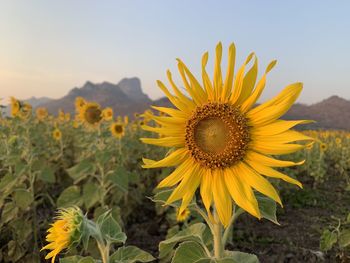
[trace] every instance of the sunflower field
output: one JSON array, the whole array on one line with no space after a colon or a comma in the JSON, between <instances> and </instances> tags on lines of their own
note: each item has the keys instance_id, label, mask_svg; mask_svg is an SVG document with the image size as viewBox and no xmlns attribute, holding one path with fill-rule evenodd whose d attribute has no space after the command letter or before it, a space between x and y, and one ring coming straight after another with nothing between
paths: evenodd
<instances>
[{"instance_id":1,"label":"sunflower field","mask_svg":"<svg viewBox=\"0 0 350 263\"><path fill-rule=\"evenodd\" d=\"M156 107L134 116L120 116L110 108L103 108L97 103L78 97L75 102L76 113L65 113L63 109L53 116L44 108L36 108L15 98L11 98L11 116L1 115L0 122L0 262L104 262L132 263L137 262L211 263L270 262L350 262L350 133L346 131L297 131L290 128L308 121L277 121L293 103L301 91L301 83L291 84L274 99L252 109L264 86L266 75L275 65L275 60L269 64L261 80L255 85L257 70L255 55L250 54L234 80L234 46L230 45L229 56L228 77L223 80L221 74L221 43L216 48L216 66L213 83L204 69L208 59L207 52L203 57L203 89L181 60L179 70L190 96L183 95L173 82L169 71L168 77L176 95L172 95L162 82L157 83L176 108ZM245 66L254 61L250 70L245 74Z\"/></svg>"}]
</instances>

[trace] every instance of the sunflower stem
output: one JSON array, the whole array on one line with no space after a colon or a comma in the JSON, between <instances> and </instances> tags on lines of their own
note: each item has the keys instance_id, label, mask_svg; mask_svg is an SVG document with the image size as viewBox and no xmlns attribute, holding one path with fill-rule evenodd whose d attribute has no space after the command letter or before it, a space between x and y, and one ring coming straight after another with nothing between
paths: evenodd
<instances>
[{"instance_id":1,"label":"sunflower stem","mask_svg":"<svg viewBox=\"0 0 350 263\"><path fill-rule=\"evenodd\" d=\"M217 214L216 210L214 208L214 216L213 229L213 233L214 251L214 257L217 259L221 259L223 255L224 249L223 250L222 230L222 226Z\"/></svg>"},{"instance_id":2,"label":"sunflower stem","mask_svg":"<svg viewBox=\"0 0 350 263\"><path fill-rule=\"evenodd\" d=\"M240 209L237 212L236 208L237 208L235 205L234 213L231 218L230 222L227 228L225 229L222 240L224 248L227 242L228 238L228 237L230 233L234 223L239 216L244 213L244 210Z\"/></svg>"}]
</instances>

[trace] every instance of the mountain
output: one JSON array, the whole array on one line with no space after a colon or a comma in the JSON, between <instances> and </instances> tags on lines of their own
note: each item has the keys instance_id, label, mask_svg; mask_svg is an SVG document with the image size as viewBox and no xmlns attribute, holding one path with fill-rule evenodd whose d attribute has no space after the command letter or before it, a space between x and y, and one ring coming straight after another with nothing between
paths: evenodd
<instances>
[{"instance_id":1,"label":"mountain","mask_svg":"<svg viewBox=\"0 0 350 263\"><path fill-rule=\"evenodd\" d=\"M340 96L332 96L320 102L311 105L297 104L293 105L293 106L285 116L286 119L309 119L314 120L317 122L303 126L306 128L311 129L341 129L350 130L350 101L339 97Z\"/></svg>"},{"instance_id":2,"label":"mountain","mask_svg":"<svg viewBox=\"0 0 350 263\"><path fill-rule=\"evenodd\" d=\"M82 97L89 101L93 101L98 103L104 107L112 107L115 113L119 115L131 115L135 112L142 112L149 107L152 102L148 96L143 93L140 80L137 78L126 78L121 80L118 84L113 84L109 82L105 82L97 84L88 81L80 88L74 88L65 96L59 99L53 100L40 105L46 107L50 113L55 114L57 113L59 109L64 109L64 111L73 113L75 110L74 102L77 97Z\"/></svg>"}]
</instances>

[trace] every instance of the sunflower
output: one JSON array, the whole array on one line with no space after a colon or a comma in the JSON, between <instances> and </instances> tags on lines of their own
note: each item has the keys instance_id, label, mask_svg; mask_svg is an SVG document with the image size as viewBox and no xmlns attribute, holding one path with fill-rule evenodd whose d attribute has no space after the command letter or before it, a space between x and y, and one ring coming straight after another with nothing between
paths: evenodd
<instances>
[{"instance_id":1,"label":"sunflower","mask_svg":"<svg viewBox=\"0 0 350 263\"><path fill-rule=\"evenodd\" d=\"M13 97L9 98L11 99L11 116L14 117L18 116L19 112L20 112L21 106L20 101Z\"/></svg>"},{"instance_id":2,"label":"sunflower","mask_svg":"<svg viewBox=\"0 0 350 263\"><path fill-rule=\"evenodd\" d=\"M79 241L81 237L81 230L83 219L83 215L80 209L75 207L71 208L63 209L59 211L56 220L47 231L46 241L50 243L45 246L40 250L52 250L46 255L45 259L49 259L52 258L50 262L54 263L56 257L61 251L66 249L70 247L74 243Z\"/></svg>"},{"instance_id":3,"label":"sunflower","mask_svg":"<svg viewBox=\"0 0 350 263\"><path fill-rule=\"evenodd\" d=\"M102 118L102 112L101 108L99 104L90 102L86 102L86 104L80 109L79 113L79 117L82 121L91 126L95 126L99 124L101 122Z\"/></svg>"},{"instance_id":4,"label":"sunflower","mask_svg":"<svg viewBox=\"0 0 350 263\"><path fill-rule=\"evenodd\" d=\"M128 125L129 121L129 117L128 116L124 116L124 124L127 125Z\"/></svg>"},{"instance_id":5,"label":"sunflower","mask_svg":"<svg viewBox=\"0 0 350 263\"><path fill-rule=\"evenodd\" d=\"M58 114L58 119L60 122L64 122L65 120L65 114L63 110L61 109L59 109Z\"/></svg>"},{"instance_id":6,"label":"sunflower","mask_svg":"<svg viewBox=\"0 0 350 263\"><path fill-rule=\"evenodd\" d=\"M109 107L107 108L105 108L102 112L103 119L106 121L111 121L113 118L113 109Z\"/></svg>"},{"instance_id":7,"label":"sunflower","mask_svg":"<svg viewBox=\"0 0 350 263\"><path fill-rule=\"evenodd\" d=\"M320 148L321 151L324 152L327 150L327 144L323 143L321 143Z\"/></svg>"},{"instance_id":8,"label":"sunflower","mask_svg":"<svg viewBox=\"0 0 350 263\"><path fill-rule=\"evenodd\" d=\"M281 200L276 190L264 176L277 178L302 187L300 182L274 169L274 167L283 167L302 164L303 162L284 161L276 159L270 155L288 154L302 149L306 145L300 145L294 142L305 140L312 140L312 138L290 129L298 124L307 123L311 121L299 120L287 121L279 119L292 105L299 95L302 89L302 83L296 83L289 85L276 97L258 106L254 107L264 89L267 75L275 65L277 61L272 61L267 67L262 77L256 84L257 76L257 59L254 53L250 54L234 75L235 55L235 47L232 43L229 48L227 73L224 80L221 71L222 46L220 42L216 48L216 53L213 82L210 80L206 68L208 53L203 54L202 65L202 85L193 75L182 61L178 58L178 68L185 88L189 96L184 95L173 81L171 73L167 71L167 76L174 93L173 95L162 82L158 80L157 84L176 108L154 107L154 109L167 114L169 116L158 116L152 115L151 119L161 127L155 127L144 125L143 129L155 132L165 137L159 138L142 138L142 142L159 146L172 148L169 154L163 159L159 161L144 159L144 168L170 167L177 167L172 173L159 183L158 187L176 187L168 199L167 204L182 199L179 213L183 212L189 204L198 187L204 206L211 217L211 208L215 208L217 214L222 224L226 227L229 223L232 214L233 202L257 218L262 218L253 189L281 204ZM251 60L253 64L246 73L247 65Z\"/></svg>"},{"instance_id":9,"label":"sunflower","mask_svg":"<svg viewBox=\"0 0 350 263\"><path fill-rule=\"evenodd\" d=\"M23 119L28 119L32 114L32 105L31 105L28 103L24 102L22 106L21 104L20 110L18 114L19 117Z\"/></svg>"},{"instance_id":10,"label":"sunflower","mask_svg":"<svg viewBox=\"0 0 350 263\"><path fill-rule=\"evenodd\" d=\"M55 129L52 133L53 138L58 141L62 138L62 134L60 130L57 128L55 128Z\"/></svg>"},{"instance_id":11,"label":"sunflower","mask_svg":"<svg viewBox=\"0 0 350 263\"><path fill-rule=\"evenodd\" d=\"M77 112L79 112L83 107L86 103L87 102L83 99L85 98L80 97L76 97L75 102L75 107Z\"/></svg>"},{"instance_id":12,"label":"sunflower","mask_svg":"<svg viewBox=\"0 0 350 263\"><path fill-rule=\"evenodd\" d=\"M44 107L39 107L36 109L36 113L37 119L41 121L45 119L46 117L47 119L48 113L48 112L46 108Z\"/></svg>"},{"instance_id":13,"label":"sunflower","mask_svg":"<svg viewBox=\"0 0 350 263\"><path fill-rule=\"evenodd\" d=\"M110 127L110 130L113 136L119 139L121 139L125 134L125 129L124 124L119 122L117 122L113 123Z\"/></svg>"},{"instance_id":14,"label":"sunflower","mask_svg":"<svg viewBox=\"0 0 350 263\"><path fill-rule=\"evenodd\" d=\"M177 215L176 220L179 222L183 222L187 220L190 215L190 210L187 208L185 209L181 211L180 212L177 208Z\"/></svg>"}]
</instances>

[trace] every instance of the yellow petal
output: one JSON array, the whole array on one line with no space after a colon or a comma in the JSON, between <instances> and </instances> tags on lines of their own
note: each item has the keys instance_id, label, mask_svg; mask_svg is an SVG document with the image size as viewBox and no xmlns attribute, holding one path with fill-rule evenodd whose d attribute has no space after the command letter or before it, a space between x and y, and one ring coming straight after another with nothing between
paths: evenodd
<instances>
[{"instance_id":1,"label":"yellow petal","mask_svg":"<svg viewBox=\"0 0 350 263\"><path fill-rule=\"evenodd\" d=\"M217 101L221 97L222 91L222 85L223 87L222 78L221 66L222 52L222 46L221 42L219 42L216 47L216 55L214 69L214 74L213 83L215 94L215 98Z\"/></svg>"},{"instance_id":2,"label":"yellow petal","mask_svg":"<svg viewBox=\"0 0 350 263\"><path fill-rule=\"evenodd\" d=\"M305 124L314 122L315 121L307 120L293 120L289 121L283 120L276 120L276 121L270 124L264 126L256 127L252 127L251 132L251 133L263 136L274 135L284 132L292 128L297 125L301 124Z\"/></svg>"},{"instance_id":3,"label":"yellow petal","mask_svg":"<svg viewBox=\"0 0 350 263\"><path fill-rule=\"evenodd\" d=\"M245 159L252 161L254 161L266 166L275 167L286 167L298 165L302 165L305 161L305 160L298 162L287 161L279 160L260 154L253 151L248 151L246 155Z\"/></svg>"},{"instance_id":4,"label":"yellow petal","mask_svg":"<svg viewBox=\"0 0 350 263\"><path fill-rule=\"evenodd\" d=\"M228 63L226 77L224 84L222 93L221 98L223 102L227 102L232 90L235 65L236 49L234 44L232 43L229 48Z\"/></svg>"},{"instance_id":5,"label":"yellow petal","mask_svg":"<svg viewBox=\"0 0 350 263\"><path fill-rule=\"evenodd\" d=\"M237 173L241 171L236 171L236 168L232 167L233 168L225 169L224 172L225 182L228 190L232 198L236 204L249 213L254 216L260 219L261 217L257 201L253 192L253 191L249 185L240 179L241 178Z\"/></svg>"},{"instance_id":6,"label":"yellow petal","mask_svg":"<svg viewBox=\"0 0 350 263\"><path fill-rule=\"evenodd\" d=\"M184 159L188 158L189 157L187 154L188 150L184 148L181 148L174 151L164 158L162 160L156 161L151 160L143 158L144 163L145 164L141 166L144 168L150 168L169 167L178 165L184 161Z\"/></svg>"},{"instance_id":7,"label":"yellow petal","mask_svg":"<svg viewBox=\"0 0 350 263\"><path fill-rule=\"evenodd\" d=\"M230 100L232 104L239 104L240 100L241 101L240 97L241 98L243 91L243 87L244 75L246 66L255 55L254 53L250 53L245 62L238 71L236 77L234 85L234 89L232 94Z\"/></svg>"},{"instance_id":8,"label":"yellow petal","mask_svg":"<svg viewBox=\"0 0 350 263\"><path fill-rule=\"evenodd\" d=\"M216 210L220 220L224 227L227 227L229 223L232 216L232 203L230 195L226 187L224 173L219 169L214 170L214 171L212 183L213 197L215 205Z\"/></svg>"},{"instance_id":9,"label":"yellow petal","mask_svg":"<svg viewBox=\"0 0 350 263\"><path fill-rule=\"evenodd\" d=\"M173 117L186 118L189 116L185 113L179 110L174 109L174 108L161 107L155 106L153 106L151 107L159 111L167 114Z\"/></svg>"},{"instance_id":10,"label":"yellow petal","mask_svg":"<svg viewBox=\"0 0 350 263\"><path fill-rule=\"evenodd\" d=\"M191 159L187 159L181 164L169 175L158 184L157 188L172 187L183 179L185 173L190 172L192 172L194 163L193 162Z\"/></svg>"},{"instance_id":11,"label":"yellow petal","mask_svg":"<svg viewBox=\"0 0 350 263\"><path fill-rule=\"evenodd\" d=\"M249 124L252 126L262 126L271 123L286 113L293 104L298 97L302 89L302 83L295 83L288 86L277 96L272 100L258 106L247 113L247 116L249 120Z\"/></svg>"},{"instance_id":12,"label":"yellow petal","mask_svg":"<svg viewBox=\"0 0 350 263\"><path fill-rule=\"evenodd\" d=\"M162 82L158 80L157 83L157 84L159 87L164 93L173 105L179 109L179 110L190 113L191 111L191 109L182 101L178 98L172 95L166 87Z\"/></svg>"},{"instance_id":13,"label":"yellow petal","mask_svg":"<svg viewBox=\"0 0 350 263\"><path fill-rule=\"evenodd\" d=\"M177 97L184 103L188 106L190 110L194 109L196 106L194 102L191 99L184 95L176 85L172 78L171 72L168 69L167 74L167 76L170 83Z\"/></svg>"},{"instance_id":14,"label":"yellow petal","mask_svg":"<svg viewBox=\"0 0 350 263\"><path fill-rule=\"evenodd\" d=\"M269 136L252 134L252 140L255 140L261 142L268 143L272 142L273 143L282 143L280 144L286 143L299 141L310 140L314 140L314 139L306 135L296 131L292 130L289 130L282 133L275 135Z\"/></svg>"},{"instance_id":15,"label":"yellow petal","mask_svg":"<svg viewBox=\"0 0 350 263\"><path fill-rule=\"evenodd\" d=\"M202 61L202 74L203 86L204 86L209 100L211 101L215 99L215 97L213 89L208 73L207 73L205 68L208 60L208 52L207 52L203 54Z\"/></svg>"},{"instance_id":16,"label":"yellow petal","mask_svg":"<svg viewBox=\"0 0 350 263\"><path fill-rule=\"evenodd\" d=\"M252 187L259 192L269 197L278 203L282 206L282 203L280 198L277 192L270 182L243 163L241 163L236 166L237 170L241 171L240 179L244 178L245 181Z\"/></svg>"},{"instance_id":17,"label":"yellow petal","mask_svg":"<svg viewBox=\"0 0 350 263\"><path fill-rule=\"evenodd\" d=\"M256 56L254 58L254 63L250 70L248 71L244 77L242 85L242 90L241 95L237 102L238 105L242 104L251 94L254 88L256 82L258 70L258 60Z\"/></svg>"},{"instance_id":18,"label":"yellow petal","mask_svg":"<svg viewBox=\"0 0 350 263\"><path fill-rule=\"evenodd\" d=\"M257 101L260 97L265 87L266 81L266 77L267 75L272 69L276 64L278 62L275 60L271 62L270 63L265 70L265 74L262 77L258 83L256 87L249 98L246 99L246 101L244 101L241 107L241 109L243 112L247 112Z\"/></svg>"},{"instance_id":19,"label":"yellow petal","mask_svg":"<svg viewBox=\"0 0 350 263\"><path fill-rule=\"evenodd\" d=\"M257 162L246 160L247 164L248 164L255 170L259 173L269 177L278 178L290 183L297 185L301 188L302 188L302 184L297 180L290 177L267 166L262 165Z\"/></svg>"},{"instance_id":20,"label":"yellow petal","mask_svg":"<svg viewBox=\"0 0 350 263\"><path fill-rule=\"evenodd\" d=\"M185 144L185 138L183 137L166 137L164 138L141 138L140 140L144 143L151 144L159 146L170 147L183 147Z\"/></svg>"},{"instance_id":21,"label":"yellow petal","mask_svg":"<svg viewBox=\"0 0 350 263\"><path fill-rule=\"evenodd\" d=\"M213 196L212 191L212 184L213 176L210 169L206 169L202 176L201 186L200 188L200 192L202 199L204 205L209 215L211 214L210 209L212 201Z\"/></svg>"},{"instance_id":22,"label":"yellow petal","mask_svg":"<svg viewBox=\"0 0 350 263\"><path fill-rule=\"evenodd\" d=\"M199 184L201 179L201 173L198 172L199 168L197 164L194 164L191 168L184 172L183 178L179 185L177 186L170 196L166 202L168 204L172 203L182 198L187 194L189 194L189 192L195 192L195 191Z\"/></svg>"},{"instance_id":23,"label":"yellow petal","mask_svg":"<svg viewBox=\"0 0 350 263\"><path fill-rule=\"evenodd\" d=\"M278 155L289 154L300 150L306 147L304 145L294 144L287 144L271 143L267 143L256 141L251 143L250 148L255 151L268 155Z\"/></svg>"}]
</instances>

